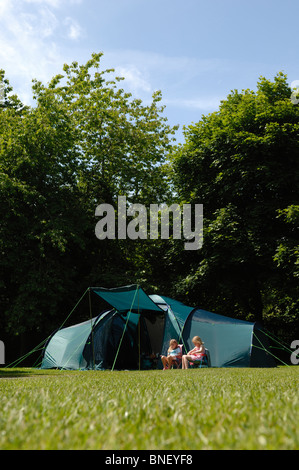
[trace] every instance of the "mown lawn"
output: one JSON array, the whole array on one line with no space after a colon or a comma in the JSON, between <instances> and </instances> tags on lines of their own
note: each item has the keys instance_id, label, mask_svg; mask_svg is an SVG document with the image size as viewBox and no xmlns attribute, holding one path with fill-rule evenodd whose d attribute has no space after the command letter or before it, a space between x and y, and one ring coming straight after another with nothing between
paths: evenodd
<instances>
[{"instance_id":1,"label":"mown lawn","mask_svg":"<svg viewBox=\"0 0 299 470\"><path fill-rule=\"evenodd\" d=\"M43 371L31 369L0 369L0 393L1 401L0 424L0 449L51 449L154 450L239 449L299 449L298 367L281 367L276 369L210 369L158 371L85 371L78 372L56 371Z\"/></svg>"}]
</instances>

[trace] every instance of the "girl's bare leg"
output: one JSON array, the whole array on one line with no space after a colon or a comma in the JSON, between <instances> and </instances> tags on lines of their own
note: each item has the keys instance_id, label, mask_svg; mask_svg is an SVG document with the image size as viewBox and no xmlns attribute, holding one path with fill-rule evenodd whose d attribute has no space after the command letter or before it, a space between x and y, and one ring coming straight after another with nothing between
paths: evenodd
<instances>
[{"instance_id":1,"label":"girl's bare leg","mask_svg":"<svg viewBox=\"0 0 299 470\"><path fill-rule=\"evenodd\" d=\"M188 369L189 365L188 357L190 359L191 359L190 356L186 355L183 355L182 358L182 369Z\"/></svg>"},{"instance_id":2,"label":"girl's bare leg","mask_svg":"<svg viewBox=\"0 0 299 470\"><path fill-rule=\"evenodd\" d=\"M163 362L163 366L164 370L166 368L168 368L168 361L167 357L163 356L161 356L162 364Z\"/></svg>"},{"instance_id":3,"label":"girl's bare leg","mask_svg":"<svg viewBox=\"0 0 299 470\"><path fill-rule=\"evenodd\" d=\"M168 360L169 368L171 369L172 366L174 361L176 360L174 359L170 356L169 355Z\"/></svg>"}]
</instances>

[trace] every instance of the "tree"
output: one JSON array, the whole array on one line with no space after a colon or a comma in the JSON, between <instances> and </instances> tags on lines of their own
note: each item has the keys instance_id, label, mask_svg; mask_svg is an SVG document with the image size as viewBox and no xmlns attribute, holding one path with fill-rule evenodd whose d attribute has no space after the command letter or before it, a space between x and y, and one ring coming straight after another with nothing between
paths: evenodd
<instances>
[{"instance_id":1,"label":"tree","mask_svg":"<svg viewBox=\"0 0 299 470\"><path fill-rule=\"evenodd\" d=\"M199 203L204 204L204 242L202 250L198 251L196 256L182 253L185 269L178 287L179 292L187 291L191 300L199 296L205 308L212 308L224 313L262 321L263 315L270 316L269 305L282 315L287 303L294 316L294 306L298 297L298 290L295 286L295 264L290 261L299 255L294 247L295 227L287 216L298 201L299 108L290 101L292 91L288 85L286 76L279 72L273 82L260 77L256 91L244 90L240 92L234 91L222 102L218 111L202 118L199 122L185 129L186 143L177 149L172 160L172 170L178 197L192 204Z\"/></svg>"},{"instance_id":2,"label":"tree","mask_svg":"<svg viewBox=\"0 0 299 470\"><path fill-rule=\"evenodd\" d=\"M6 331L17 334L49 327L49 319L56 313L63 294L72 284L74 266L71 255L72 248L84 244L82 228L84 213L80 210L75 168L77 164L73 154L74 140L73 130L60 105L52 102L50 107L22 108L22 112L14 106L9 106L1 111L0 137L1 233L0 241L1 261L1 301Z\"/></svg>"},{"instance_id":3,"label":"tree","mask_svg":"<svg viewBox=\"0 0 299 470\"><path fill-rule=\"evenodd\" d=\"M6 79L6 101L9 105L0 109L0 189L1 225L0 240L1 262L1 310L5 313L1 320L7 332L17 334L39 330L48 333L60 324L83 291L91 284L112 285L131 282L134 278L134 259L140 255L133 245L128 246L127 241L109 240L99 241L95 236L95 208L102 202L116 204L118 195L126 195L129 201L147 203L153 198L158 202L168 191L163 166L174 132L167 124L160 106L161 92L154 93L152 102L147 107L120 88L121 79L116 77L110 80L114 70L100 70L101 54L93 54L87 64L81 66L75 62L62 68L64 73L56 76L46 85L34 80L33 91L36 107L23 107L16 97L9 96L9 85Z\"/></svg>"}]
</instances>

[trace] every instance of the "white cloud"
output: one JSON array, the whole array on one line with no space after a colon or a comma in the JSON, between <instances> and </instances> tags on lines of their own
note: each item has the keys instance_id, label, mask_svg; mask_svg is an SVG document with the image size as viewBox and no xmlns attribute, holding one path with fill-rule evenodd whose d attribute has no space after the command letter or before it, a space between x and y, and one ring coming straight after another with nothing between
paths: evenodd
<instances>
[{"instance_id":1,"label":"white cloud","mask_svg":"<svg viewBox=\"0 0 299 470\"><path fill-rule=\"evenodd\" d=\"M17 28L14 32L16 37L24 37L28 40L29 39L37 38L37 37L41 39L49 37L53 35L59 23L55 15L50 11L48 7L43 7L39 9L38 14L27 13L23 13L20 15L18 20L14 18L14 26Z\"/></svg>"},{"instance_id":2,"label":"white cloud","mask_svg":"<svg viewBox=\"0 0 299 470\"><path fill-rule=\"evenodd\" d=\"M112 67L115 68L117 74L124 77L126 81L121 85L127 88L136 95L145 101L149 100L153 91L161 89L163 97L163 104L173 107L189 110L213 111L219 107L220 100L224 98L217 89L208 90L204 96L201 89L201 83L208 76L215 81L221 72L226 70L228 65L220 59L202 59L185 56L167 56L162 54L135 50L114 50L105 52L103 58L103 63L106 68Z\"/></svg>"},{"instance_id":3,"label":"white cloud","mask_svg":"<svg viewBox=\"0 0 299 470\"><path fill-rule=\"evenodd\" d=\"M214 96L208 97L198 97L194 96L194 98L183 99L168 99L164 100L166 105L170 106L174 106L184 108L189 108L198 109L203 111L207 111L207 112L216 110L220 106L220 101L224 99L224 97L218 97Z\"/></svg>"},{"instance_id":4,"label":"white cloud","mask_svg":"<svg viewBox=\"0 0 299 470\"><path fill-rule=\"evenodd\" d=\"M67 17L64 21L64 25L67 26L68 30L67 31L67 35L69 39L75 40L79 39L82 35L82 29L77 21L70 17Z\"/></svg>"},{"instance_id":5,"label":"white cloud","mask_svg":"<svg viewBox=\"0 0 299 470\"><path fill-rule=\"evenodd\" d=\"M2 0L0 3L0 18L3 18L6 13L10 8L10 0Z\"/></svg>"},{"instance_id":6,"label":"white cloud","mask_svg":"<svg viewBox=\"0 0 299 470\"><path fill-rule=\"evenodd\" d=\"M1 22L0 37L0 67L5 69L7 77L22 100L27 104L31 104L31 79L36 78L47 83L55 74L61 73L63 64L76 60L86 62L90 57L91 51L77 40L87 35L93 41L99 41L99 31L85 31L81 25L82 18L70 13L70 6L81 4L84 9L83 0L0 0L0 18ZM116 69L116 74L126 79L120 85L145 102L150 102L153 91L161 89L163 94L163 103L173 108L177 107L183 110L209 110L217 109L220 101L217 90L207 90L207 95L203 96L200 86L203 78L215 76L228 65L216 59L201 59L184 56L170 56L148 51L121 49L104 50L104 55L101 61L102 68L112 68Z\"/></svg>"},{"instance_id":7,"label":"white cloud","mask_svg":"<svg viewBox=\"0 0 299 470\"><path fill-rule=\"evenodd\" d=\"M32 4L47 5L53 8L59 8L61 4L61 0L21 0L24 2L22 3Z\"/></svg>"},{"instance_id":8,"label":"white cloud","mask_svg":"<svg viewBox=\"0 0 299 470\"><path fill-rule=\"evenodd\" d=\"M31 104L32 91L31 93L32 79L36 78L46 83L56 74L61 72L63 64L68 61L67 53L68 45L66 38L73 40L78 38L83 33L79 23L69 17L65 18L59 8L66 3L80 2L80 0L0 0L0 17L1 21L0 38L0 68L3 68L15 91L24 103ZM66 37L65 31L66 27L65 22L68 28Z\"/></svg>"},{"instance_id":9,"label":"white cloud","mask_svg":"<svg viewBox=\"0 0 299 470\"><path fill-rule=\"evenodd\" d=\"M125 78L125 82L126 86L130 91L134 93L143 92L152 92L152 88L149 81L146 77L146 73L142 71L133 65L129 65L125 66L119 66L115 68L117 74L121 77Z\"/></svg>"}]
</instances>

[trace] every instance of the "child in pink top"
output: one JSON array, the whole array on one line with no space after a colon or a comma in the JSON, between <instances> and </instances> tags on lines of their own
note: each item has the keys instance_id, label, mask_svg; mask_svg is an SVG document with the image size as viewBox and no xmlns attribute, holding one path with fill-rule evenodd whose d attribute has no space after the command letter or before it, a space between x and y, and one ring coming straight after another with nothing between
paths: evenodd
<instances>
[{"instance_id":1,"label":"child in pink top","mask_svg":"<svg viewBox=\"0 0 299 470\"><path fill-rule=\"evenodd\" d=\"M187 369L189 365L189 361L197 361L205 355L205 347L203 346L203 342L199 336L194 336L196 337L193 337L192 341L195 346L192 350L190 350L187 354L182 356L182 369Z\"/></svg>"}]
</instances>

